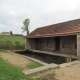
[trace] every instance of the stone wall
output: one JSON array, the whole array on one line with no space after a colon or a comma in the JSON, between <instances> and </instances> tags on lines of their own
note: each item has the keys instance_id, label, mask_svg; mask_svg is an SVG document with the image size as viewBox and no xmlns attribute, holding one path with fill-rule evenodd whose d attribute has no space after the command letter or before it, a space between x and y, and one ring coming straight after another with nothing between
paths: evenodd
<instances>
[{"instance_id":1,"label":"stone wall","mask_svg":"<svg viewBox=\"0 0 80 80\"><path fill-rule=\"evenodd\" d=\"M70 52L72 54L76 54L77 52L77 41L76 36L63 36L61 37L60 38L60 51L63 53L69 53Z\"/></svg>"},{"instance_id":2,"label":"stone wall","mask_svg":"<svg viewBox=\"0 0 80 80\"><path fill-rule=\"evenodd\" d=\"M36 38L32 38L30 39L26 39L26 49L33 49L47 51L54 51L55 49L55 38L38 38L34 39Z\"/></svg>"},{"instance_id":3,"label":"stone wall","mask_svg":"<svg viewBox=\"0 0 80 80\"><path fill-rule=\"evenodd\" d=\"M51 37L47 38L46 37L44 38L34 38L28 39L26 40L27 42L26 44L27 46L26 45L27 49L32 49L46 51L56 51L56 44L55 37ZM75 36L61 36L60 39L60 52L65 53L66 54L70 52L72 54L77 54L77 37Z\"/></svg>"},{"instance_id":4,"label":"stone wall","mask_svg":"<svg viewBox=\"0 0 80 80\"><path fill-rule=\"evenodd\" d=\"M35 39L31 38L33 39L26 39L26 43L25 41L26 45L26 49L36 49L36 44Z\"/></svg>"},{"instance_id":5,"label":"stone wall","mask_svg":"<svg viewBox=\"0 0 80 80\"><path fill-rule=\"evenodd\" d=\"M51 38L43 38L39 39L41 40L40 46L40 50L47 51L54 51L55 49L55 38L49 37Z\"/></svg>"}]
</instances>

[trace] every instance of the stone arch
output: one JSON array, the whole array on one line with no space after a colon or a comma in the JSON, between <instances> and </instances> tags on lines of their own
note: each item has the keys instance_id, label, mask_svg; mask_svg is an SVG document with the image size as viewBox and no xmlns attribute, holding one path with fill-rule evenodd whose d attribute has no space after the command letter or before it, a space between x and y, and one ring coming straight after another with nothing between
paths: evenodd
<instances>
[{"instance_id":1,"label":"stone arch","mask_svg":"<svg viewBox=\"0 0 80 80\"><path fill-rule=\"evenodd\" d=\"M71 42L67 41L63 42L63 48L71 48Z\"/></svg>"}]
</instances>

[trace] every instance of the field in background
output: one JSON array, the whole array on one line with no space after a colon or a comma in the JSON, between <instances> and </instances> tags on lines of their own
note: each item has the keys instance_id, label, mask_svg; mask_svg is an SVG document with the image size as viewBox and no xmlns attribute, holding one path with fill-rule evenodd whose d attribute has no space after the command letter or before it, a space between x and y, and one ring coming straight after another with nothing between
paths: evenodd
<instances>
[{"instance_id":1,"label":"field in background","mask_svg":"<svg viewBox=\"0 0 80 80\"><path fill-rule=\"evenodd\" d=\"M11 35L0 35L0 49L10 49L15 50L16 48L16 50L20 49L24 49L25 40L23 36L19 36Z\"/></svg>"}]
</instances>

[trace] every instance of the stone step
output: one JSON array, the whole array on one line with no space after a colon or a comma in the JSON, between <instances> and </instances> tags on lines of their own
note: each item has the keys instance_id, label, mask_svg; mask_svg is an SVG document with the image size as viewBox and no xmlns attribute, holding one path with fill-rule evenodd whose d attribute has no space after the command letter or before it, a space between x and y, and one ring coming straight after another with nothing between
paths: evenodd
<instances>
[{"instance_id":1,"label":"stone step","mask_svg":"<svg viewBox=\"0 0 80 80\"><path fill-rule=\"evenodd\" d=\"M71 62L60 64L60 67L64 67L77 65L80 64L80 61L76 60Z\"/></svg>"},{"instance_id":2,"label":"stone step","mask_svg":"<svg viewBox=\"0 0 80 80\"><path fill-rule=\"evenodd\" d=\"M59 65L52 63L53 64L49 64L45 66L39 67L37 68L24 71L22 72L26 75L27 75L38 72L49 69L55 68L59 68Z\"/></svg>"}]
</instances>

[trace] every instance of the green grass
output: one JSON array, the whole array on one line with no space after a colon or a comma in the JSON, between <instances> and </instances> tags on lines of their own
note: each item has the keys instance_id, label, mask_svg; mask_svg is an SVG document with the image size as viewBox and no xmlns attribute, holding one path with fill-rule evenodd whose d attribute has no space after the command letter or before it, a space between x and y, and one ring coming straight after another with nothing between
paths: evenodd
<instances>
[{"instance_id":1,"label":"green grass","mask_svg":"<svg viewBox=\"0 0 80 80\"><path fill-rule=\"evenodd\" d=\"M44 80L41 78L36 78L36 80Z\"/></svg>"},{"instance_id":2,"label":"green grass","mask_svg":"<svg viewBox=\"0 0 80 80\"><path fill-rule=\"evenodd\" d=\"M26 80L57 80L55 77L56 73L55 75L54 69L48 69L50 70L45 70L40 72L34 73L26 76ZM48 73L47 71L51 71L51 74L50 72ZM52 73L52 71L53 71L53 72Z\"/></svg>"},{"instance_id":3,"label":"green grass","mask_svg":"<svg viewBox=\"0 0 80 80\"><path fill-rule=\"evenodd\" d=\"M22 73L22 69L19 68L10 64L1 58L0 59L0 80L23 80L21 79L26 80L26 76Z\"/></svg>"},{"instance_id":4,"label":"green grass","mask_svg":"<svg viewBox=\"0 0 80 80\"><path fill-rule=\"evenodd\" d=\"M17 47L16 41L17 43L18 41L20 46L24 46L25 42L25 41L24 37L20 36L10 35L0 35L0 48L3 46L3 48L6 46L10 46L10 43L7 43L7 41L9 41L13 44L11 44L13 48L15 48L15 49L20 47ZM5 43L4 44L4 42L5 42ZM1 45L2 43L2 46Z\"/></svg>"},{"instance_id":5,"label":"green grass","mask_svg":"<svg viewBox=\"0 0 80 80\"><path fill-rule=\"evenodd\" d=\"M39 72L32 74L26 76L26 80L57 80L55 77L56 74L54 73L47 73L46 75L46 71L42 72ZM43 74L43 75L42 76L42 74Z\"/></svg>"},{"instance_id":6,"label":"green grass","mask_svg":"<svg viewBox=\"0 0 80 80\"><path fill-rule=\"evenodd\" d=\"M27 65L28 68L31 69L43 66L43 65L38 63L35 63Z\"/></svg>"},{"instance_id":7,"label":"green grass","mask_svg":"<svg viewBox=\"0 0 80 80\"><path fill-rule=\"evenodd\" d=\"M24 43L24 38L21 36L9 35L0 35L0 41L11 41L14 47L15 45L16 40L18 43L20 40L20 44L23 45Z\"/></svg>"},{"instance_id":8,"label":"green grass","mask_svg":"<svg viewBox=\"0 0 80 80\"><path fill-rule=\"evenodd\" d=\"M36 76L28 76L27 75L26 80L44 80L44 79L40 77L36 78L33 78Z\"/></svg>"}]
</instances>

